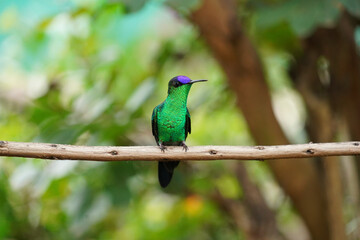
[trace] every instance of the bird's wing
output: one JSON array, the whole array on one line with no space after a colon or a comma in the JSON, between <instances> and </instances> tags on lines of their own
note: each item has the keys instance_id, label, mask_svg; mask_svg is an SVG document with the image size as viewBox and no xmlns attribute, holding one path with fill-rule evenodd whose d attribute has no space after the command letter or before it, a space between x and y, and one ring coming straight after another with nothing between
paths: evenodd
<instances>
[{"instance_id":1,"label":"bird's wing","mask_svg":"<svg viewBox=\"0 0 360 240\"><path fill-rule=\"evenodd\" d=\"M191 121L190 114L188 110L188 108L186 114L185 129L185 140L186 138L189 132L190 135L191 133Z\"/></svg>"},{"instance_id":2,"label":"bird's wing","mask_svg":"<svg viewBox=\"0 0 360 240\"><path fill-rule=\"evenodd\" d=\"M160 107L160 105L156 106L153 110L151 121L152 123L152 133L155 138L156 141L159 146L159 140L158 129L158 125L157 121L158 119L157 113L158 115L158 111Z\"/></svg>"}]
</instances>

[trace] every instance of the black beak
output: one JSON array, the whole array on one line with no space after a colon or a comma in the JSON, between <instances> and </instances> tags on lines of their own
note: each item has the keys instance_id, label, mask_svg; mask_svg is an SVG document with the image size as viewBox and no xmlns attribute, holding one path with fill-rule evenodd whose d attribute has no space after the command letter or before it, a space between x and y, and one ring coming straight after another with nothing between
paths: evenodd
<instances>
[{"instance_id":1,"label":"black beak","mask_svg":"<svg viewBox=\"0 0 360 240\"><path fill-rule=\"evenodd\" d=\"M208 80L200 79L202 80L193 80L188 83L188 84L192 84L198 82L204 82Z\"/></svg>"}]
</instances>

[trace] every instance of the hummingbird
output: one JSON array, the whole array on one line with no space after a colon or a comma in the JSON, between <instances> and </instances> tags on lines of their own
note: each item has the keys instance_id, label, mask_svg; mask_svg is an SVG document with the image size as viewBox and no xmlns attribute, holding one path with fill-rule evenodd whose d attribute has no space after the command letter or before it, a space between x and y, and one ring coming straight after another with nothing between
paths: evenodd
<instances>
[{"instance_id":1,"label":"hummingbird","mask_svg":"<svg viewBox=\"0 0 360 240\"><path fill-rule=\"evenodd\" d=\"M162 152L165 152L167 146L182 146L185 152L189 149L185 143L187 137L191 132L191 121L190 114L187 107L187 99L192 83L203 82L208 80L192 80L186 76L176 76L171 79L168 84L168 96L164 101L153 109L151 121L152 123L152 132L157 144ZM165 188L171 181L174 169L178 166L179 161L160 161L158 164L158 177L161 187Z\"/></svg>"}]
</instances>

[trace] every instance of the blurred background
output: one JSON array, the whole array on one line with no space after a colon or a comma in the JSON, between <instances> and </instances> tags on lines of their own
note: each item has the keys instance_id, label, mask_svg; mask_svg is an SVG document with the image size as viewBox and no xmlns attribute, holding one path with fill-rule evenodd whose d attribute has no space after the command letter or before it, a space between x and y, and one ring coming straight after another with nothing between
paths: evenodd
<instances>
[{"instance_id":1,"label":"blurred background","mask_svg":"<svg viewBox=\"0 0 360 240\"><path fill-rule=\"evenodd\" d=\"M147 0L1 0L0 5L0 140L90 145L155 145L151 130L150 120L152 109L166 98L167 82L175 75L186 75L193 79L209 79L206 84L193 86L188 101L192 119L192 132L187 141L188 145L265 145L318 142L360 140L360 2L356 0L241 0ZM0 157L0 239L265 239L360 239L359 224L359 161L354 157L333 157L310 159L293 159L261 162L217 161L180 163L169 187L164 190L160 188L157 178L157 164L153 162L114 162L58 161Z\"/></svg>"}]
</instances>

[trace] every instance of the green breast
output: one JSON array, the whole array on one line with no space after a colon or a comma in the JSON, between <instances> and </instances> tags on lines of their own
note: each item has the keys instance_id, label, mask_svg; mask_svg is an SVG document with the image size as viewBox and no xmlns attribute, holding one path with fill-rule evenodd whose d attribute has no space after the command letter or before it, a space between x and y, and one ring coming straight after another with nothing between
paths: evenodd
<instances>
[{"instance_id":1,"label":"green breast","mask_svg":"<svg viewBox=\"0 0 360 240\"><path fill-rule=\"evenodd\" d=\"M179 142L185 141L186 135L185 129L187 109L187 99L188 95L191 85L184 85L177 88L172 88L168 95L166 99L162 104L158 106L157 119L157 126L159 142L165 143L165 145L178 145Z\"/></svg>"},{"instance_id":2,"label":"green breast","mask_svg":"<svg viewBox=\"0 0 360 240\"><path fill-rule=\"evenodd\" d=\"M185 140L185 133L186 109L186 105L182 106L174 106L165 103L162 111L158 113L158 125L159 141L166 143L173 143L180 142Z\"/></svg>"}]
</instances>

